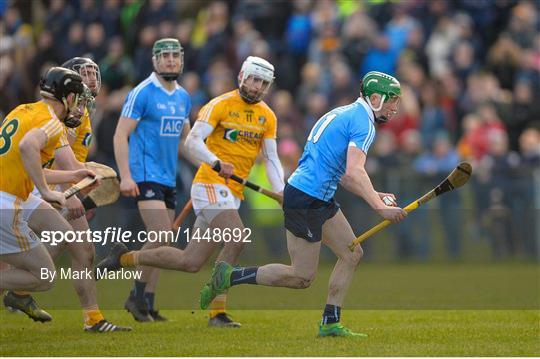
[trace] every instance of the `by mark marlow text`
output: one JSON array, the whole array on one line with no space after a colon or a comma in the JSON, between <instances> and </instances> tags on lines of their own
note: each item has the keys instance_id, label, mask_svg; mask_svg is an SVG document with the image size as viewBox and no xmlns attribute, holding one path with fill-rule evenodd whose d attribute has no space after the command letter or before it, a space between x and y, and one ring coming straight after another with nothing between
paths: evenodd
<instances>
[{"instance_id":1,"label":"by mark marlow text","mask_svg":"<svg viewBox=\"0 0 540 359\"><path fill-rule=\"evenodd\" d=\"M93 274L91 269L77 270L73 270L70 268L62 268L58 271L45 268L41 268L41 279L52 282L59 277L59 279L75 280L80 279L93 279ZM134 280L132 279L140 280L142 273L141 271L122 269L118 271L111 271L107 269L101 269L97 268L95 272L95 280L106 279Z\"/></svg>"}]
</instances>

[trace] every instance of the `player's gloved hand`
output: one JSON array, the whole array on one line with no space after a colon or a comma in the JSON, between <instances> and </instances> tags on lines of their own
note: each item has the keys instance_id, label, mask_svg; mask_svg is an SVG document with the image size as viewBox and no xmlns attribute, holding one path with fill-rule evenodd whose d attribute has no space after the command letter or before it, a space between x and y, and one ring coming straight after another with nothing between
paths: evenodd
<instances>
[{"instance_id":1,"label":"player's gloved hand","mask_svg":"<svg viewBox=\"0 0 540 359\"><path fill-rule=\"evenodd\" d=\"M134 197L139 196L140 192L138 187L131 177L129 178L122 178L120 184L120 190L122 194L123 195L129 197Z\"/></svg>"},{"instance_id":2,"label":"player's gloved hand","mask_svg":"<svg viewBox=\"0 0 540 359\"><path fill-rule=\"evenodd\" d=\"M385 219L391 221L392 223L396 223L402 220L406 217L408 213L406 211L399 207L390 206L384 205L384 206L378 209L378 213Z\"/></svg>"},{"instance_id":3,"label":"player's gloved hand","mask_svg":"<svg viewBox=\"0 0 540 359\"><path fill-rule=\"evenodd\" d=\"M66 217L66 219L71 220L76 219L85 215L85 211L84 207L82 203L77 196L73 196L66 200L66 207L68 210Z\"/></svg>"},{"instance_id":4,"label":"player's gloved hand","mask_svg":"<svg viewBox=\"0 0 540 359\"><path fill-rule=\"evenodd\" d=\"M59 207L64 207L66 203L66 200L64 194L60 192L50 190L46 190L42 192L41 193L42 199L46 201L54 206Z\"/></svg>"}]
</instances>

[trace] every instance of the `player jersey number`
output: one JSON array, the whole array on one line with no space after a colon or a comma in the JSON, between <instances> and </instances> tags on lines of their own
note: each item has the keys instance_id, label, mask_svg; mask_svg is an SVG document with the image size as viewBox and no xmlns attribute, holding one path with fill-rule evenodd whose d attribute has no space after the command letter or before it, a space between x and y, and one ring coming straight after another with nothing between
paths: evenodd
<instances>
[{"instance_id":1,"label":"player jersey number","mask_svg":"<svg viewBox=\"0 0 540 359\"><path fill-rule=\"evenodd\" d=\"M331 114L318 120L316 124L314 126L309 135L307 140L313 142L311 143L316 143L319 139L324 131L330 123L337 115L338 114Z\"/></svg>"},{"instance_id":2,"label":"player jersey number","mask_svg":"<svg viewBox=\"0 0 540 359\"><path fill-rule=\"evenodd\" d=\"M18 119L12 119L5 125L0 133L0 155L3 155L9 151L11 147L12 142L12 138L18 129L19 123Z\"/></svg>"}]
</instances>

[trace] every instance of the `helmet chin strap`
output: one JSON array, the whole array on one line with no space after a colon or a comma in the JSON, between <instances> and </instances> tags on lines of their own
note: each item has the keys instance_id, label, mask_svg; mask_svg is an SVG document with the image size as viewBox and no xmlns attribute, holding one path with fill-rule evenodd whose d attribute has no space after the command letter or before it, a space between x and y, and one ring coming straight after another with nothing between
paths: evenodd
<instances>
[{"instance_id":1,"label":"helmet chin strap","mask_svg":"<svg viewBox=\"0 0 540 359\"><path fill-rule=\"evenodd\" d=\"M379 116L375 118L375 122L378 124L380 124L388 122L388 118L386 116L382 115L380 116Z\"/></svg>"},{"instance_id":2,"label":"helmet chin strap","mask_svg":"<svg viewBox=\"0 0 540 359\"><path fill-rule=\"evenodd\" d=\"M161 55L157 55L159 56L154 55L152 59L153 60L153 64L154 70L158 75L166 81L168 82L172 82L177 80L180 75L182 71L183 66L181 63L181 67L180 72L159 72L158 69L158 65L159 59L157 58Z\"/></svg>"},{"instance_id":3,"label":"helmet chin strap","mask_svg":"<svg viewBox=\"0 0 540 359\"><path fill-rule=\"evenodd\" d=\"M171 82L176 81L180 74L178 73L160 72L162 73L157 73L166 81Z\"/></svg>"},{"instance_id":4,"label":"helmet chin strap","mask_svg":"<svg viewBox=\"0 0 540 359\"><path fill-rule=\"evenodd\" d=\"M368 96L365 96L365 99L368 104L373 111L376 112L380 111L382 109L386 95L382 95L380 104L379 105L377 108L374 108ZM385 123L389 120L388 119L386 116L382 115L380 116L376 116L375 118L375 122L378 124Z\"/></svg>"},{"instance_id":5,"label":"helmet chin strap","mask_svg":"<svg viewBox=\"0 0 540 359\"><path fill-rule=\"evenodd\" d=\"M365 96L366 101L370 107L374 112L380 111L382 108L383 107L386 95L382 95L381 100L381 101L378 108L374 108L371 102L369 97L367 96Z\"/></svg>"}]
</instances>

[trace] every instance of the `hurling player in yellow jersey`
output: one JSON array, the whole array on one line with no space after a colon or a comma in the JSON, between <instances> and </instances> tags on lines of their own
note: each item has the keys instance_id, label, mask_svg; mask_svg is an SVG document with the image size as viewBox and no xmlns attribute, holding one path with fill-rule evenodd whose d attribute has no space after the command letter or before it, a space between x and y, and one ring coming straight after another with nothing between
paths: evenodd
<instances>
[{"instance_id":1,"label":"hurling player in yellow jersey","mask_svg":"<svg viewBox=\"0 0 540 359\"><path fill-rule=\"evenodd\" d=\"M54 271L55 267L49 254L35 233L45 230L66 232L73 229L68 223L48 202L63 206L66 201L62 193L51 190L46 184L72 183L95 174L85 169L74 171L61 171L42 169L43 165L50 161L64 133L64 125L69 126L74 123L73 113L80 113L84 105L82 98L84 87L81 76L68 69L53 67L47 71L40 83L42 100L35 103L20 105L7 115L0 128L0 211L0 261L10 264L11 268L2 271L0 278L0 288L13 290L42 291L50 289L53 281L42 276L44 270ZM34 184L40 192L42 199L31 194ZM36 304L30 299L26 306L32 307Z\"/></svg>"},{"instance_id":2,"label":"hurling player in yellow jersey","mask_svg":"<svg viewBox=\"0 0 540 359\"><path fill-rule=\"evenodd\" d=\"M75 71L80 75L85 86L86 91L91 93L85 94L88 100L82 110L73 120L77 121L76 126L70 127L66 126L67 136L67 141L60 143L56 149L52 161L53 168L63 170L71 170L84 169L92 133L89 110L93 108L95 97L99 92L101 81L99 67L90 58L76 57L65 62L62 67ZM74 231L79 231L82 241L70 243L68 247L72 258L72 269L74 273L82 273L91 272L95 255L94 243L87 239L89 226L85 216L84 207L78 197L74 196L66 201L67 218ZM96 284L94 279L90 276L85 276L72 281L83 310L84 330L92 332L107 332L132 330L131 328L114 325L105 319L98 306ZM6 293L3 301L6 306L24 311L32 319L42 321L48 321L53 318L38 306L28 293L11 291ZM35 310L26 312L22 307L24 302L31 300L36 304ZM56 247L47 246L54 261L60 253Z\"/></svg>"},{"instance_id":3,"label":"hurling player in yellow jersey","mask_svg":"<svg viewBox=\"0 0 540 359\"><path fill-rule=\"evenodd\" d=\"M239 85L238 89L217 97L203 107L186 141L190 155L203 162L194 179L191 191L192 202L197 218L194 226L202 233L208 229L244 229L238 210L243 196L244 185L224 179L234 174L243 177L247 177L259 153L264 156L268 178L274 190L280 192L284 189L283 170L277 154L276 143L277 121L274 113L262 100L267 93L274 79L274 66L262 58L250 56L244 62L238 77ZM143 265L192 272L198 272L220 243L209 240L191 238L185 250L169 247L130 252L121 244L115 245L108 257L98 264L98 268L117 269L121 266ZM226 295L224 294L215 298L211 308L209 325L224 327L240 327L239 323L232 321L225 312ZM243 247L243 243L231 242L225 243L217 259L234 264ZM220 163L221 170L219 174L212 170L212 164Z\"/></svg>"},{"instance_id":4,"label":"hurling player in yellow jersey","mask_svg":"<svg viewBox=\"0 0 540 359\"><path fill-rule=\"evenodd\" d=\"M72 129L68 129L68 140L77 160L82 163L86 162L93 134L91 124L91 117L96 103L92 102L86 108L82 118L80 126ZM94 98L98 96L101 86L101 76L99 67L92 59L84 57L75 57L63 63L61 66L75 71L81 75L83 82L90 90Z\"/></svg>"}]
</instances>

